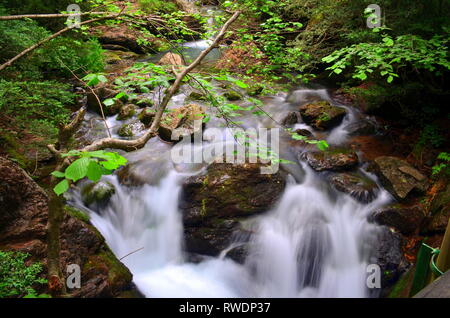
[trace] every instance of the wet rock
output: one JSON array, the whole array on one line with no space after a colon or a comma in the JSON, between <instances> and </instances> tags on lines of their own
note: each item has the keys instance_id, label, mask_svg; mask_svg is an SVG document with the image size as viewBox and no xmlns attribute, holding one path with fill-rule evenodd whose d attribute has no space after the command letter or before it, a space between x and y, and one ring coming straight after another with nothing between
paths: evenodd
<instances>
[{"instance_id":1,"label":"wet rock","mask_svg":"<svg viewBox=\"0 0 450 318\"><path fill-rule=\"evenodd\" d=\"M145 129L145 127L143 123L139 122L134 122L126 124L125 124L120 127L118 131L118 135L122 137L132 137L134 136Z\"/></svg>"},{"instance_id":2,"label":"wet rock","mask_svg":"<svg viewBox=\"0 0 450 318\"><path fill-rule=\"evenodd\" d=\"M89 183L88 185L84 186L81 192L83 201L86 205L90 205L95 204L101 206L106 205L111 197L115 192L115 188L110 182L100 181L95 183Z\"/></svg>"},{"instance_id":3,"label":"wet rock","mask_svg":"<svg viewBox=\"0 0 450 318\"><path fill-rule=\"evenodd\" d=\"M408 207L397 204L376 210L370 219L378 223L378 224L385 225L389 227L392 227L397 230L401 233L406 235L414 233L420 228L425 216L425 214L423 210L420 206L416 205Z\"/></svg>"},{"instance_id":4,"label":"wet rock","mask_svg":"<svg viewBox=\"0 0 450 318\"><path fill-rule=\"evenodd\" d=\"M155 110L148 107L146 108L145 108L139 113L138 118L144 125L148 127L154 119L156 112Z\"/></svg>"},{"instance_id":5,"label":"wet rock","mask_svg":"<svg viewBox=\"0 0 450 318\"><path fill-rule=\"evenodd\" d=\"M180 203L180 208L183 214L183 220L185 228L187 251L210 255L216 255L231 244L237 233L241 233L240 239L246 236L241 234L246 232L241 225L251 216L268 210L280 199L285 187L285 173L279 171L274 174L260 174L261 164L243 164L213 163L208 168L206 174L188 178L183 185ZM238 259L239 251L234 254Z\"/></svg>"},{"instance_id":6,"label":"wet rock","mask_svg":"<svg viewBox=\"0 0 450 318\"><path fill-rule=\"evenodd\" d=\"M164 115L161 122L158 132L162 140L169 141L176 141L181 140L181 136L192 136L197 132L201 132L203 118L206 116L204 108L196 104L189 104L173 110L169 113ZM175 131L179 136L180 138L172 140L172 136ZM193 123L197 120L197 124Z\"/></svg>"},{"instance_id":7,"label":"wet rock","mask_svg":"<svg viewBox=\"0 0 450 318\"><path fill-rule=\"evenodd\" d=\"M361 175L357 173L340 173L330 177L330 182L338 191L350 194L350 196L363 203L369 203L375 199L378 191L379 190L377 184L372 180L367 177Z\"/></svg>"},{"instance_id":8,"label":"wet rock","mask_svg":"<svg viewBox=\"0 0 450 318\"><path fill-rule=\"evenodd\" d=\"M166 65L183 66L185 65L183 59L181 55L170 52L168 52L159 60L158 64L161 65Z\"/></svg>"},{"instance_id":9,"label":"wet rock","mask_svg":"<svg viewBox=\"0 0 450 318\"><path fill-rule=\"evenodd\" d=\"M18 251L29 253L31 262L38 261L44 264L44 273L47 262L47 241L48 199L44 191L21 169L14 163L0 156L0 249ZM66 269L69 264L80 264L82 274L81 289L68 289L68 294L73 297L114 297L128 290L132 290L132 276L128 269L118 260L107 246L103 237L93 226L87 223L88 219L83 212L64 206L63 211L63 217L60 227L61 255L61 268ZM49 293L45 285L43 293Z\"/></svg>"},{"instance_id":10,"label":"wet rock","mask_svg":"<svg viewBox=\"0 0 450 318\"><path fill-rule=\"evenodd\" d=\"M130 118L135 115L136 110L136 106L132 104L128 104L126 105L125 105L121 108L117 117L118 120L125 120Z\"/></svg>"},{"instance_id":11,"label":"wet rock","mask_svg":"<svg viewBox=\"0 0 450 318\"><path fill-rule=\"evenodd\" d=\"M431 214L427 221L427 224L423 232L428 233L441 233L445 232L447 224L450 219L450 185L447 181L447 185L440 191L436 194L430 203L429 209Z\"/></svg>"},{"instance_id":12,"label":"wet rock","mask_svg":"<svg viewBox=\"0 0 450 318\"><path fill-rule=\"evenodd\" d=\"M247 94L252 97L260 95L263 91L264 89L264 85L260 83L254 82L247 85L249 86L245 89Z\"/></svg>"},{"instance_id":13,"label":"wet rock","mask_svg":"<svg viewBox=\"0 0 450 318\"><path fill-rule=\"evenodd\" d=\"M101 115L101 109L96 96L94 95L96 94L101 102L102 102L106 99L113 98L120 92L104 86L101 86L94 89L95 94L91 91L88 92L87 97L87 108L92 111L96 112L97 114ZM105 115L105 116L109 116L117 114L123 106L123 102L119 99L116 99L113 105L107 106L103 104L101 106Z\"/></svg>"},{"instance_id":14,"label":"wet rock","mask_svg":"<svg viewBox=\"0 0 450 318\"><path fill-rule=\"evenodd\" d=\"M377 235L375 251L372 259L372 263L379 264L381 271L381 280L382 296L388 294L391 288L399 278L410 266L410 265L404 256L402 248L404 244L404 239L399 233L395 232L387 227L383 227Z\"/></svg>"},{"instance_id":15,"label":"wet rock","mask_svg":"<svg viewBox=\"0 0 450 318\"><path fill-rule=\"evenodd\" d=\"M188 100L199 101L206 101L208 100L206 95L204 93L196 91L191 91L193 92L190 92L187 98Z\"/></svg>"},{"instance_id":16,"label":"wet rock","mask_svg":"<svg viewBox=\"0 0 450 318\"><path fill-rule=\"evenodd\" d=\"M139 95L137 96L131 100L131 102L140 108L154 107L154 102L152 99L145 97L141 95Z\"/></svg>"},{"instance_id":17,"label":"wet rock","mask_svg":"<svg viewBox=\"0 0 450 318\"><path fill-rule=\"evenodd\" d=\"M346 110L344 108L331 105L328 101L320 101L318 102L312 103L301 106L299 110L304 122L319 130L324 130L332 128L340 124L342 120L346 114Z\"/></svg>"},{"instance_id":18,"label":"wet rock","mask_svg":"<svg viewBox=\"0 0 450 318\"><path fill-rule=\"evenodd\" d=\"M417 170L410 165L405 161L395 157L383 156L382 157L378 157L373 161L372 168L379 178L384 187L398 200L404 200L410 192L414 191L425 192L428 186L427 178Z\"/></svg>"},{"instance_id":19,"label":"wet rock","mask_svg":"<svg viewBox=\"0 0 450 318\"><path fill-rule=\"evenodd\" d=\"M312 137L313 135L309 130L305 129L298 129L294 131L296 132L295 133L302 136L308 137Z\"/></svg>"},{"instance_id":20,"label":"wet rock","mask_svg":"<svg viewBox=\"0 0 450 318\"><path fill-rule=\"evenodd\" d=\"M224 92L223 96L227 98L230 101L236 101L242 99L243 96L238 92L232 89L228 89L228 90Z\"/></svg>"},{"instance_id":21,"label":"wet rock","mask_svg":"<svg viewBox=\"0 0 450 318\"><path fill-rule=\"evenodd\" d=\"M293 125L299 122L300 117L298 112L289 112L286 116L282 121L281 123L286 126Z\"/></svg>"},{"instance_id":22,"label":"wet rock","mask_svg":"<svg viewBox=\"0 0 450 318\"><path fill-rule=\"evenodd\" d=\"M300 155L300 160L304 158L311 167L316 171L323 171L327 170L332 171L339 171L348 170L353 168L358 165L358 156L354 151L345 149L329 149L324 151L316 151L308 152L304 154Z\"/></svg>"},{"instance_id":23,"label":"wet rock","mask_svg":"<svg viewBox=\"0 0 450 318\"><path fill-rule=\"evenodd\" d=\"M121 184L132 187L141 186L145 184L153 185L157 185L162 178L166 175L167 171L161 167L161 162L158 160L147 159L127 164L128 165L118 171L117 175Z\"/></svg>"},{"instance_id":24,"label":"wet rock","mask_svg":"<svg viewBox=\"0 0 450 318\"><path fill-rule=\"evenodd\" d=\"M375 120L374 120L367 118L360 118L360 119L353 122L345 127L349 134L353 136L363 136L372 135L376 134L378 130L378 126Z\"/></svg>"}]
</instances>

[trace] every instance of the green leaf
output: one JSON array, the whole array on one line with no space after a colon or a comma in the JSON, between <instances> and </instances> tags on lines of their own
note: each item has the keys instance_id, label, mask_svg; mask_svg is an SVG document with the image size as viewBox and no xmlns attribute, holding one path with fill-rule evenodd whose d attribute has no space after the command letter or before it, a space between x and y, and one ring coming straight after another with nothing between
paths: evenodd
<instances>
[{"instance_id":1,"label":"green leaf","mask_svg":"<svg viewBox=\"0 0 450 318\"><path fill-rule=\"evenodd\" d=\"M53 176L58 178L62 178L66 176L65 175L63 172L58 171L54 171L50 174Z\"/></svg>"},{"instance_id":2,"label":"green leaf","mask_svg":"<svg viewBox=\"0 0 450 318\"><path fill-rule=\"evenodd\" d=\"M58 196L63 193L67 191L69 188L69 181L66 179L64 179L55 186L53 190Z\"/></svg>"},{"instance_id":3,"label":"green leaf","mask_svg":"<svg viewBox=\"0 0 450 318\"><path fill-rule=\"evenodd\" d=\"M89 164L91 160L91 159L87 157L83 157L81 158L76 160L67 168L65 172L65 176L66 178L74 181L75 182L85 177L87 173Z\"/></svg>"},{"instance_id":4,"label":"green leaf","mask_svg":"<svg viewBox=\"0 0 450 318\"><path fill-rule=\"evenodd\" d=\"M100 180L103 174L104 170L104 168L98 164L98 163L93 160L91 160L88 166L88 167L86 175L91 181L96 182Z\"/></svg>"},{"instance_id":5,"label":"green leaf","mask_svg":"<svg viewBox=\"0 0 450 318\"><path fill-rule=\"evenodd\" d=\"M387 82L390 83L393 81L393 76L390 75L387 79Z\"/></svg>"},{"instance_id":6,"label":"green leaf","mask_svg":"<svg viewBox=\"0 0 450 318\"><path fill-rule=\"evenodd\" d=\"M114 99L110 98L107 99L103 101L104 105L109 106L110 106L114 105L115 101Z\"/></svg>"}]
</instances>

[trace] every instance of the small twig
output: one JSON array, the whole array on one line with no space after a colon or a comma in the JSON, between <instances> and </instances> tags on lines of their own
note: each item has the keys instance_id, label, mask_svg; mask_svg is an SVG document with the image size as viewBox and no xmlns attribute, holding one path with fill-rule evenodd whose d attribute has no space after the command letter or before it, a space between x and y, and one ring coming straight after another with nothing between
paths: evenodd
<instances>
[{"instance_id":1,"label":"small twig","mask_svg":"<svg viewBox=\"0 0 450 318\"><path fill-rule=\"evenodd\" d=\"M135 253L145 248L143 247L140 248L131 252L120 258L119 257L119 261L120 261L126 257Z\"/></svg>"}]
</instances>

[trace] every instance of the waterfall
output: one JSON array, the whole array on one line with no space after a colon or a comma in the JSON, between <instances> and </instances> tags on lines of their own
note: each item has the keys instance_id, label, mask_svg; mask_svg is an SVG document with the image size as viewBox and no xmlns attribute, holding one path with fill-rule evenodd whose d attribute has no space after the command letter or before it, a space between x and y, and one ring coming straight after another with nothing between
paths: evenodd
<instances>
[{"instance_id":1,"label":"waterfall","mask_svg":"<svg viewBox=\"0 0 450 318\"><path fill-rule=\"evenodd\" d=\"M116 190L108 205L98 211L90 213L91 221L102 234L115 254L133 272L134 282L146 297L369 297L369 291L366 285L366 269L371 251L371 240L378 227L368 222L367 218L370 212L388 202L391 198L386 191L380 189L375 200L368 204L360 203L344 193L332 191L326 180L304 163L300 163L296 170L304 175L301 181L289 175L287 186L278 203L269 211L257 217L254 227L254 233L248 243L248 254L243 265L225 257L226 251L217 257L207 257L198 263L189 262L184 254L182 216L178 208L181 186L184 179L195 172L179 172L172 167L158 183L130 188L120 184L116 176L103 177L115 186ZM330 135L335 142L340 144L346 140L345 126L356 117L351 114ZM279 112L282 107L291 110L283 97L265 101L267 111ZM313 96L315 90L304 90L292 95L296 104ZM325 90L316 90L315 94L323 98L330 99ZM161 152L161 157L168 155Z\"/></svg>"}]
</instances>

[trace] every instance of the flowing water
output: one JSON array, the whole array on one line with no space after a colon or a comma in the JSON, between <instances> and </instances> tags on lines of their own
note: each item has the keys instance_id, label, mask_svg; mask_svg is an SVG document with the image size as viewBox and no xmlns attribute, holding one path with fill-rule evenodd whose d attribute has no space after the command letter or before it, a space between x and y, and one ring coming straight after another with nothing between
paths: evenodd
<instances>
[{"instance_id":1,"label":"flowing water","mask_svg":"<svg viewBox=\"0 0 450 318\"><path fill-rule=\"evenodd\" d=\"M335 191L323 177L301 161L297 164L286 164L281 167L289 172L286 189L278 203L269 211L256 217L253 223L254 232L248 244L248 255L242 265L226 257L226 251L216 257L207 257L198 263L189 262L184 251L182 215L178 208L182 182L187 177L205 168L205 164L175 165L170 161L171 146L154 138L143 149L127 154L129 161L136 163L143 175L150 175L148 184L138 187L130 188L120 184L116 176L103 177L115 186L116 192L106 207L96 211L90 210L91 221L100 231L113 251L133 273L135 284L146 297L365 297L370 296L366 283L366 269L372 252L373 240L377 227L366 220L370 212L388 202L392 198L383 190L378 191L376 199L369 204L360 203L348 195ZM315 99L331 100L327 90L301 88L288 95L283 93L263 99L264 109L277 121L300 105ZM342 124L328 133L316 132L304 123L296 124L293 128L306 128L315 133L317 138L326 138L331 145L344 145L348 138L347 126L359 119L357 111L346 106L348 113ZM280 147L280 157L297 162L296 153L304 151L302 147L294 146L282 136ZM273 127L275 122L266 118L255 120L256 116L242 116L242 120L245 127ZM205 136L209 128L221 126L221 119L214 118L207 124ZM210 146L207 142L200 148ZM227 128L222 128L226 137ZM82 205L81 200L76 200L78 205Z\"/></svg>"}]
</instances>

